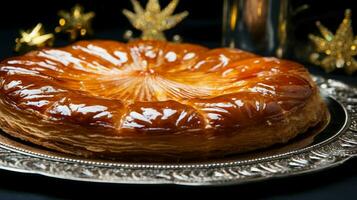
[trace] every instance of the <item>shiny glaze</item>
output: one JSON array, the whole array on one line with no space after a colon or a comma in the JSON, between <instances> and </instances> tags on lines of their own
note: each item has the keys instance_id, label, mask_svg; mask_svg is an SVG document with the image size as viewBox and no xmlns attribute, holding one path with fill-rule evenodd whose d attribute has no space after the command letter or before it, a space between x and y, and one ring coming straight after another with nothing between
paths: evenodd
<instances>
[{"instance_id":1,"label":"shiny glaze","mask_svg":"<svg viewBox=\"0 0 357 200\"><path fill-rule=\"evenodd\" d=\"M306 70L300 64L274 58L265 58L240 50L223 48L210 50L201 46L189 44L177 44L155 41L134 41L127 44L111 41L80 41L64 48L39 50L22 56L8 59L0 63L1 98L8 104L26 112L33 113L56 122L71 122L77 124L100 126L114 128L122 132L126 130L143 131L177 131L195 129L244 127L258 123L265 123L269 126L281 120L288 114L304 104L316 89Z\"/></svg>"}]
</instances>

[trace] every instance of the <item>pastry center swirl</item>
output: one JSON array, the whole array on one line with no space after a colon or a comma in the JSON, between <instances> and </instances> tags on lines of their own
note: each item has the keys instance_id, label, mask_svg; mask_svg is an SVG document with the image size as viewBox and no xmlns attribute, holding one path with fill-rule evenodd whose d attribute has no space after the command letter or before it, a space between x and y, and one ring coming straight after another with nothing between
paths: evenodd
<instances>
[{"instance_id":1,"label":"pastry center swirl","mask_svg":"<svg viewBox=\"0 0 357 200\"><path fill-rule=\"evenodd\" d=\"M194 99L206 99L239 92L257 92L267 94L274 94L276 90L274 76L283 70L279 60L270 58L261 58L249 53L238 50L226 49L215 50L211 51L203 47L188 45L181 45L181 48L175 48L174 44L164 43L145 43L135 42L130 45L116 45L106 46L106 42L95 44L84 41L63 49L46 49L39 51L34 55L27 55L20 60L12 61L8 64L26 67L26 69L18 68L5 69L14 73L26 73L27 75L44 77L49 80L53 80L61 90L76 91L92 96L113 100L119 100L126 104L131 104L136 101L146 102L174 100L183 103L187 100Z\"/></svg>"}]
</instances>

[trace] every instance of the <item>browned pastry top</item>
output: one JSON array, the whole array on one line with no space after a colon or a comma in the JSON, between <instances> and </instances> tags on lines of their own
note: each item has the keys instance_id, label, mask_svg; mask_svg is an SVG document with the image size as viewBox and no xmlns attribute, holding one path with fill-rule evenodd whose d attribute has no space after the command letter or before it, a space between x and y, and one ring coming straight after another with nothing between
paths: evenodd
<instances>
[{"instance_id":1,"label":"browned pastry top","mask_svg":"<svg viewBox=\"0 0 357 200\"><path fill-rule=\"evenodd\" d=\"M44 49L3 61L0 65L1 94L6 104L24 112L39 116L55 123L68 122L75 124L104 127L117 130L116 134L124 134L134 132L173 132L197 129L235 128L264 123L270 125L279 121L288 113L304 105L316 89L309 76L308 72L299 64L289 61L272 58L262 57L236 49L221 48L211 50L197 45L172 43L156 41L134 41L127 44L111 41L80 41L64 48L52 49Z\"/></svg>"}]
</instances>

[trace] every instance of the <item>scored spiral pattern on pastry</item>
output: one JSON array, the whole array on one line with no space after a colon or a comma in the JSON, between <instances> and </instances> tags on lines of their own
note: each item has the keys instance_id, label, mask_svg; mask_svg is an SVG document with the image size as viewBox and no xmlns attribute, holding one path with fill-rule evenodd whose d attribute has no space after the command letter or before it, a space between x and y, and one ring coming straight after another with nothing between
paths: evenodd
<instances>
[{"instance_id":1,"label":"scored spiral pattern on pastry","mask_svg":"<svg viewBox=\"0 0 357 200\"><path fill-rule=\"evenodd\" d=\"M210 50L201 46L189 44L175 44L166 42L138 40L126 44L110 41L81 41L66 47L55 49L45 49L29 53L23 56L8 59L0 63L1 91L1 100L4 105L17 110L24 115L32 115L45 122L46 126L64 123L70 127L69 132L81 128L96 127L102 135L107 135L110 139L124 137L128 134L136 135L142 133L148 133L153 139L157 135L173 134L186 135L206 134L205 139L209 140L232 129L241 130L254 126L270 127L285 120L293 114L305 109L311 100L321 107L317 89L306 70L300 64L274 58L261 57L241 50L223 48ZM294 135L317 123L317 116L323 112L314 111L304 125L295 127ZM94 148L78 143L71 138L60 142L90 150L115 152L105 148ZM12 133L11 129L24 129L25 124L20 124L18 128L10 126L4 110L3 117L7 123L0 124L4 130ZM161 140L164 149L171 145L172 151L177 145L172 139ZM44 140L52 139L56 141L56 137L45 136L36 134ZM57 143L48 147L62 150ZM284 141L292 137L281 136L279 142ZM24 140L32 140L27 135ZM92 138L97 137L94 132Z\"/></svg>"}]
</instances>

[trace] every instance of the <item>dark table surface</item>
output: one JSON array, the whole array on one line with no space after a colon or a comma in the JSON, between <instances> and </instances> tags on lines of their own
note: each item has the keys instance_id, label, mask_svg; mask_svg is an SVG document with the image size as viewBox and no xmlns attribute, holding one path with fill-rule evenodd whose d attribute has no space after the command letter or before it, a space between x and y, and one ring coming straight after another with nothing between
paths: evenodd
<instances>
[{"instance_id":1,"label":"dark table surface","mask_svg":"<svg viewBox=\"0 0 357 200\"><path fill-rule=\"evenodd\" d=\"M348 198L355 199L357 187L357 159L352 159L341 165L331 169L315 173L285 178L274 179L261 182L230 186L218 187L193 187L169 185L129 185L79 182L52 178L39 175L18 173L2 170L0 170L0 199L49 199L87 198L105 197L120 198L130 196L158 197L168 193L172 197L173 195L192 194L196 193L198 195L218 193L225 197L232 195L239 197L282 199L343 199ZM17 30L0 30L0 60L13 55L12 49ZM348 76L341 73L326 74L321 70L313 66L308 66L309 70L314 74L339 80L351 85L357 85L357 78L354 76ZM217 43L203 42L197 41L199 43L214 47L220 45ZM112 35L102 31L101 36L110 39Z\"/></svg>"}]
</instances>

